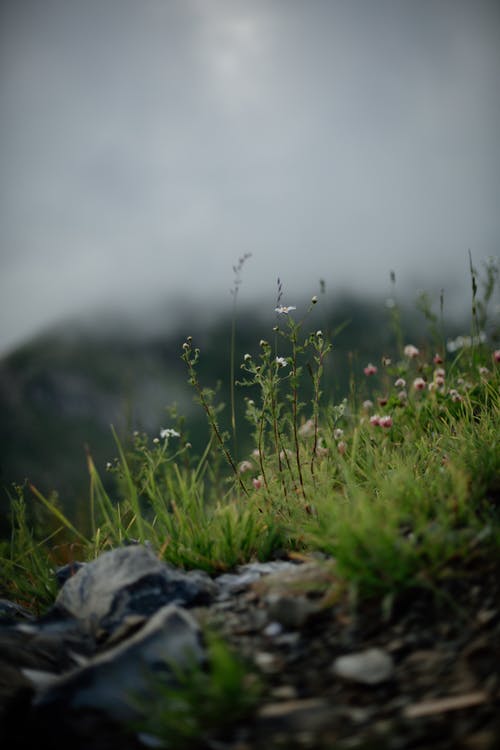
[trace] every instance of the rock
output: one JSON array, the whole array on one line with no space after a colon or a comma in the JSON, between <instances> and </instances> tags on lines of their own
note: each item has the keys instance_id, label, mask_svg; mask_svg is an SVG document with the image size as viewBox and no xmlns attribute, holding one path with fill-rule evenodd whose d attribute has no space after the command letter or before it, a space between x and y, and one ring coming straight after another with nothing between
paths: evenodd
<instances>
[{"instance_id":1,"label":"rock","mask_svg":"<svg viewBox=\"0 0 500 750\"><path fill-rule=\"evenodd\" d=\"M264 600L267 607L268 615L271 622L276 622L286 629L299 629L305 624L312 614L316 613L319 609L318 603L314 603L305 596L302 595L296 596L274 593L270 593Z\"/></svg>"},{"instance_id":2,"label":"rock","mask_svg":"<svg viewBox=\"0 0 500 750\"><path fill-rule=\"evenodd\" d=\"M173 678L172 666L183 668L203 661L205 653L202 646L200 629L188 612L175 605L166 605L149 618L142 628L132 636L118 645L90 658L85 664L59 677L30 669L22 670L35 687L36 695L33 704L39 712L57 706L58 711L97 711L116 721L128 722L147 710L148 703L155 695L153 676L172 682Z\"/></svg>"},{"instance_id":3,"label":"rock","mask_svg":"<svg viewBox=\"0 0 500 750\"><path fill-rule=\"evenodd\" d=\"M328 702L321 698L306 699L282 701L266 704L257 712L257 719L266 729L273 730L285 729L292 732L317 731L328 726L331 721L332 709Z\"/></svg>"},{"instance_id":4,"label":"rock","mask_svg":"<svg viewBox=\"0 0 500 750\"><path fill-rule=\"evenodd\" d=\"M30 611L18 604L5 599L0 599L0 620L13 620L18 619L33 620L35 619Z\"/></svg>"},{"instance_id":5,"label":"rock","mask_svg":"<svg viewBox=\"0 0 500 750\"><path fill-rule=\"evenodd\" d=\"M94 561L86 564L67 580L56 599L55 610L68 613L78 620L83 630L92 633L101 639L108 637L123 621L126 616L133 615L149 616L165 605L171 603L189 606L208 603L217 592L217 588L208 575L200 571L184 572L173 568L158 560L146 546L134 545L112 550L103 554Z\"/></svg>"},{"instance_id":6,"label":"rock","mask_svg":"<svg viewBox=\"0 0 500 750\"><path fill-rule=\"evenodd\" d=\"M229 599L232 595L242 592L261 579L262 577L274 574L282 574L287 571L297 568L297 564L286 561L272 561L264 563L249 563L245 565L238 566L235 573L228 573L222 574L216 578L216 582L219 588L218 599L221 601Z\"/></svg>"},{"instance_id":7,"label":"rock","mask_svg":"<svg viewBox=\"0 0 500 750\"><path fill-rule=\"evenodd\" d=\"M373 648L365 651L341 656L336 659L331 668L335 675L344 679L367 685L375 685L388 680L392 677L394 670L394 664L391 656L384 650L377 648Z\"/></svg>"}]
</instances>

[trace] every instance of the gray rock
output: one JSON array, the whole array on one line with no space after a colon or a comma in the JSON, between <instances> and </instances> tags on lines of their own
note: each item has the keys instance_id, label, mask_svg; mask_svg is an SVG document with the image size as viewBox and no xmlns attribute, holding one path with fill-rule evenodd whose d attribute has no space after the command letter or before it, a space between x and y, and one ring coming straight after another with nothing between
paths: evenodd
<instances>
[{"instance_id":1,"label":"gray rock","mask_svg":"<svg viewBox=\"0 0 500 750\"><path fill-rule=\"evenodd\" d=\"M104 639L121 625L125 617L132 615L149 616L168 603L175 603L185 606L209 603L218 589L207 574L200 571L185 572L172 568L156 558L152 551L140 544L112 550L103 554L94 561L85 565L66 581L56 600L55 609L69 614L78 620L82 629Z\"/></svg>"},{"instance_id":2,"label":"gray rock","mask_svg":"<svg viewBox=\"0 0 500 750\"><path fill-rule=\"evenodd\" d=\"M376 648L372 648L365 651L341 656L335 660L331 668L335 675L344 679L367 685L375 685L388 680L392 677L394 670L394 666L392 658L386 651Z\"/></svg>"},{"instance_id":3,"label":"gray rock","mask_svg":"<svg viewBox=\"0 0 500 750\"><path fill-rule=\"evenodd\" d=\"M151 616L140 630L118 645L90 658L82 665L59 677L31 669L23 669L24 674L33 684L36 694L33 704L38 711L51 710L56 706L58 711L98 711L115 721L128 722L144 714L150 701L157 693L154 678L172 682L174 675L172 667L184 668L203 661L205 654L201 639L201 632L196 622L188 612L175 605L166 605Z\"/></svg>"},{"instance_id":4,"label":"gray rock","mask_svg":"<svg viewBox=\"0 0 500 750\"><path fill-rule=\"evenodd\" d=\"M306 597L301 595L297 596L275 593L271 593L265 598L269 619L278 623L287 629L298 629L302 627L312 615L318 611L318 604L313 602Z\"/></svg>"}]
</instances>

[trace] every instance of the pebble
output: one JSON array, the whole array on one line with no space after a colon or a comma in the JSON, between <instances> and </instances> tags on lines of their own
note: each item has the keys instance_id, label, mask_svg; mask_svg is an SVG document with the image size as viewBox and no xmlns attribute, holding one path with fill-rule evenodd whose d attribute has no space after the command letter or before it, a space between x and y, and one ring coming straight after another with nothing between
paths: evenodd
<instances>
[{"instance_id":1,"label":"pebble","mask_svg":"<svg viewBox=\"0 0 500 750\"><path fill-rule=\"evenodd\" d=\"M376 648L372 648L367 650L338 657L333 663L331 669L335 675L344 679L367 685L375 685L388 680L392 677L394 670L394 664L392 658L386 651Z\"/></svg>"}]
</instances>

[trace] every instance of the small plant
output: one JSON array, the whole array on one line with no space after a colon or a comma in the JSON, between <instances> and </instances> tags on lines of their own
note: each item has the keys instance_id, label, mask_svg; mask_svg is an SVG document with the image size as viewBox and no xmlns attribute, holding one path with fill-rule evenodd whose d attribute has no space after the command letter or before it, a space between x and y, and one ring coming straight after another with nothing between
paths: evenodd
<instances>
[{"instance_id":1,"label":"small plant","mask_svg":"<svg viewBox=\"0 0 500 750\"><path fill-rule=\"evenodd\" d=\"M260 684L257 677L237 655L213 632L207 630L205 637L207 652L207 663L203 667L193 663L192 668L181 670L173 666L174 683L152 676L156 699L148 703L146 719L135 727L143 738L154 743L155 747L176 749L206 747L208 739L223 739L227 732L241 720L249 718L257 703L260 693Z\"/></svg>"}]
</instances>

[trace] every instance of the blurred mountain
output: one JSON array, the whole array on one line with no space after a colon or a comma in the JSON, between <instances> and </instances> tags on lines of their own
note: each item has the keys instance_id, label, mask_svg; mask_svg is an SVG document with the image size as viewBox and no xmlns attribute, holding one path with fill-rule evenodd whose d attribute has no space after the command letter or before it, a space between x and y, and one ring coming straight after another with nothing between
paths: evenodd
<instances>
[{"instance_id":1,"label":"blurred mountain","mask_svg":"<svg viewBox=\"0 0 500 750\"><path fill-rule=\"evenodd\" d=\"M231 316L205 322L189 321L189 329L163 335L128 327L121 321L94 321L93 325L71 322L50 330L0 360L0 532L5 532L9 493L13 484L29 479L44 495L57 490L63 508L76 521L88 503L87 447L101 473L117 453L110 427L114 426L123 440L139 429L153 436L163 427L172 426L168 408L175 405L179 414L185 416L188 436L195 452L201 453L209 435L203 411L194 401L192 389L187 383L186 365L181 360L182 344L189 333L201 351L199 374L203 385L214 387L220 382L220 400L228 405L231 346ZM322 304L314 306L304 325L304 334L321 329L325 335L332 334L334 347L327 368L324 385L325 397L339 401L348 394L350 372L360 373L367 361L380 362L381 355L391 355L395 351L396 337L389 321L394 312L382 301L369 301L343 296L328 308ZM257 308L238 311L236 331L235 376L239 378L239 366L246 351L257 357L261 338L272 340L276 318L272 308L267 315ZM405 342L419 343L427 334L425 321L412 310L402 310L401 318ZM243 395L250 395L246 389L240 396L237 390L239 430L247 430L242 414ZM447 333L461 332L459 323L454 322ZM228 406L220 417L229 424ZM243 452L247 446L243 438L239 443Z\"/></svg>"}]
</instances>

